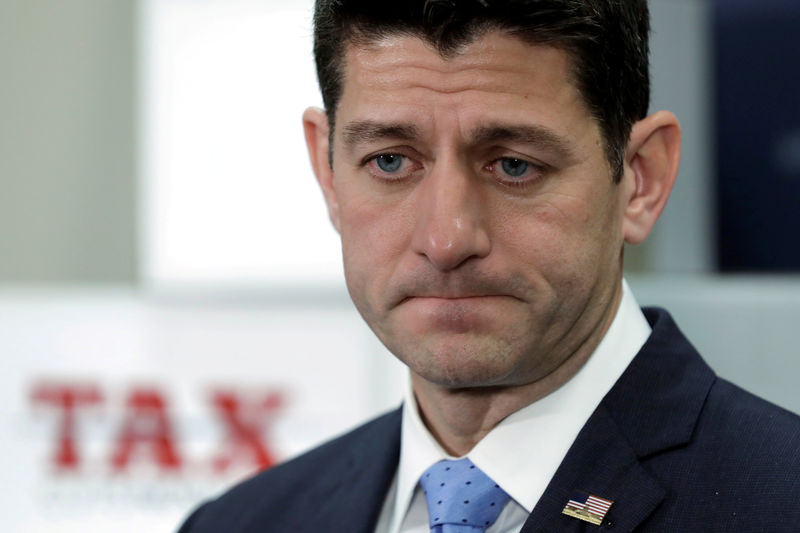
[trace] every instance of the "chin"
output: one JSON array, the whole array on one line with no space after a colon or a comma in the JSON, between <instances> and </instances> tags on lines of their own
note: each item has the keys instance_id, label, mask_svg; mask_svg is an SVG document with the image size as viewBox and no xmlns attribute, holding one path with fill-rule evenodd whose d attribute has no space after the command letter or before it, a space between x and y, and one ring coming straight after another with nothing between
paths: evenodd
<instances>
[{"instance_id":1,"label":"chin","mask_svg":"<svg viewBox=\"0 0 800 533\"><path fill-rule=\"evenodd\" d=\"M519 379L519 365L516 357L504 350L498 350L496 343L491 350L483 349L473 346L465 346L445 348L441 346L431 349L416 352L416 356L407 359L401 358L414 373L429 382L448 388L454 389L488 387L512 385L514 381Z\"/></svg>"}]
</instances>

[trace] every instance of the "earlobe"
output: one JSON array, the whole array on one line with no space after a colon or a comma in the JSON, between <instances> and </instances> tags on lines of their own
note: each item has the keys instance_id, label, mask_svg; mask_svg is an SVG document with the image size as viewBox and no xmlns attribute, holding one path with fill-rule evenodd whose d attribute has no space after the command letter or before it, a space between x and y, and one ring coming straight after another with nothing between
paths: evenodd
<instances>
[{"instance_id":1,"label":"earlobe","mask_svg":"<svg viewBox=\"0 0 800 533\"><path fill-rule=\"evenodd\" d=\"M665 206L678 172L681 148L681 130L677 119L671 112L659 111L636 123L633 128L627 149L623 184L627 192L627 203L623 231L625 241L630 244L638 244L646 239Z\"/></svg>"},{"instance_id":2,"label":"earlobe","mask_svg":"<svg viewBox=\"0 0 800 533\"><path fill-rule=\"evenodd\" d=\"M322 190L329 214L330 219L336 230L339 231L339 216L338 203L333 181L333 172L329 158L329 122L326 114L321 108L309 107L303 114L303 123L305 138L312 169Z\"/></svg>"}]
</instances>

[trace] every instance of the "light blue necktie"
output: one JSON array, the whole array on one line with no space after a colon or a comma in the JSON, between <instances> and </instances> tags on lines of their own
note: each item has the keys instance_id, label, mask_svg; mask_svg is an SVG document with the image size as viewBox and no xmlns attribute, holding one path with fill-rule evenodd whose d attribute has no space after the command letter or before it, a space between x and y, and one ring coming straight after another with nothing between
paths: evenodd
<instances>
[{"instance_id":1,"label":"light blue necktie","mask_svg":"<svg viewBox=\"0 0 800 533\"><path fill-rule=\"evenodd\" d=\"M430 467L420 478L420 485L425 493L429 515L429 523L432 533L474 533L483 532L495 521L510 498L495 482L479 469L467 457L459 460L443 460Z\"/></svg>"}]
</instances>

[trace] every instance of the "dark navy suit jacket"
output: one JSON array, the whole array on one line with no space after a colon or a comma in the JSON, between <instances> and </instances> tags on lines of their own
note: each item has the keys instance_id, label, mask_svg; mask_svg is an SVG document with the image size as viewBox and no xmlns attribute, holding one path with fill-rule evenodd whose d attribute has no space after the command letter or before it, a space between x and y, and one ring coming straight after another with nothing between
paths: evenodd
<instances>
[{"instance_id":1,"label":"dark navy suit jacket","mask_svg":"<svg viewBox=\"0 0 800 533\"><path fill-rule=\"evenodd\" d=\"M652 309L644 311L653 329L650 338L586 423L523 528L522 533L545 532L800 532L800 417L760 399L715 376L664 310ZM396 469L399 455L401 415L399 408L290 462L271 468L201 507L186 521L179 533L224 533L313 532L372 533ZM560 513L576 489L615 501L600 527ZM508 453L527 453L522 448Z\"/></svg>"}]
</instances>

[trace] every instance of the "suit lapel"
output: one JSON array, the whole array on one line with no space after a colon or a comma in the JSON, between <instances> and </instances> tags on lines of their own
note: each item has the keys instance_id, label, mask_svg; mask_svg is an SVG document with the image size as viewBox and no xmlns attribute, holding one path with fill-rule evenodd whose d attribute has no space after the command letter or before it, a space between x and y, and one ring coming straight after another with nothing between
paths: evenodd
<instances>
[{"instance_id":1,"label":"suit lapel","mask_svg":"<svg viewBox=\"0 0 800 533\"><path fill-rule=\"evenodd\" d=\"M606 410L601 405L582 430L524 527L522 533L602 531L611 523L615 532L631 531L652 513L665 496L665 490L644 469L635 453L614 426ZM614 501L602 526L596 526L561 513L571 495L576 490Z\"/></svg>"},{"instance_id":2,"label":"suit lapel","mask_svg":"<svg viewBox=\"0 0 800 533\"><path fill-rule=\"evenodd\" d=\"M639 353L584 426L523 528L521 533L598 531L632 532L655 511L666 495L666 491L644 465L650 458L686 444L690 439L715 375L683 336L667 313L662 310L644 310L654 331ZM601 526L596 526L561 513L573 491L583 491L614 502Z\"/></svg>"}]
</instances>

